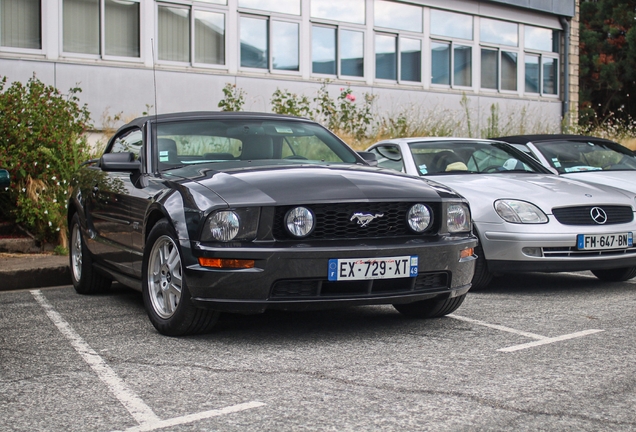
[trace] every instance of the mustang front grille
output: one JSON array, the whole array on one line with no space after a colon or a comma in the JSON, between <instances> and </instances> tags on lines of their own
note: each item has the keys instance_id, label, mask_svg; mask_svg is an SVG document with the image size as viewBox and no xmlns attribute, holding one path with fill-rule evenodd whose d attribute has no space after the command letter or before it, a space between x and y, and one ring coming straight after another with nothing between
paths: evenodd
<instances>
[{"instance_id":1,"label":"mustang front grille","mask_svg":"<svg viewBox=\"0 0 636 432\"><path fill-rule=\"evenodd\" d=\"M414 203L396 202L366 202L360 203L309 204L303 206L313 210L316 225L313 231L306 239L342 239L375 238L414 235L407 226L406 213ZM285 240L294 239L286 230L284 224L284 218L287 211L296 206L276 207L275 213L273 235L278 240ZM427 233L438 232L439 223L440 205L436 203L426 203L433 211L433 222ZM372 220L363 227L356 218L352 219L353 214L360 213L375 215L382 215Z\"/></svg>"},{"instance_id":2,"label":"mustang front grille","mask_svg":"<svg viewBox=\"0 0 636 432\"><path fill-rule=\"evenodd\" d=\"M310 280L303 279L297 280L284 280L278 281L272 286L271 300L281 299L308 298L331 298L335 297L342 298L368 297L373 295L396 294L415 292L419 293L449 288L450 278L448 272L433 272L431 273L421 273L415 278L382 279L355 281L341 281L331 282L326 279Z\"/></svg>"},{"instance_id":3,"label":"mustang front grille","mask_svg":"<svg viewBox=\"0 0 636 432\"><path fill-rule=\"evenodd\" d=\"M583 206L579 207L552 208L553 214L558 221L565 225L599 225L599 221L606 221L601 225L606 225L628 223L633 220L633 209L629 206ZM594 212L593 209L600 209L601 211L595 210ZM596 221L593 217L593 214L597 219Z\"/></svg>"}]
</instances>

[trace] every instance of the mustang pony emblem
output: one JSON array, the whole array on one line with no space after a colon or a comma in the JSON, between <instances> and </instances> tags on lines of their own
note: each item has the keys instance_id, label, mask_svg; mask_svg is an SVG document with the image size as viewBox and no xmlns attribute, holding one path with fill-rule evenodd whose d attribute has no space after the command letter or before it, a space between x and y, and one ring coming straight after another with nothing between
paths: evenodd
<instances>
[{"instance_id":1,"label":"mustang pony emblem","mask_svg":"<svg viewBox=\"0 0 636 432\"><path fill-rule=\"evenodd\" d=\"M357 218L357 223L362 227L364 227L368 225L371 221L377 218L383 217L384 216L383 212L382 214L375 213L377 214L361 213L354 213L350 219L350 222Z\"/></svg>"}]
</instances>

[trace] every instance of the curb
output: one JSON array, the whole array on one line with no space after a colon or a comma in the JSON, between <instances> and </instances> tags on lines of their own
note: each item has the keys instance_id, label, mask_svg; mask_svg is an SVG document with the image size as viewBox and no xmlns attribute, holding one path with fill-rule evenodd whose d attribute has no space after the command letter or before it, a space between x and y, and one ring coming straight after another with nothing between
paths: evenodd
<instances>
[{"instance_id":1,"label":"curb","mask_svg":"<svg viewBox=\"0 0 636 432\"><path fill-rule=\"evenodd\" d=\"M71 284L70 268L67 266L60 266L18 270L0 271L0 291L5 291L58 286L67 285Z\"/></svg>"}]
</instances>

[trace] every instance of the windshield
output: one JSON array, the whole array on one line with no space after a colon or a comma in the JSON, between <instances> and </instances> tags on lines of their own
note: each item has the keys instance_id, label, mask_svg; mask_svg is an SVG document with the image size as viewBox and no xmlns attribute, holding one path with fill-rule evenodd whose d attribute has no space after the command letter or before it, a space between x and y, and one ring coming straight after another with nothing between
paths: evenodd
<instances>
[{"instance_id":1,"label":"windshield","mask_svg":"<svg viewBox=\"0 0 636 432\"><path fill-rule=\"evenodd\" d=\"M157 156L160 169L168 169L189 164L218 163L232 164L233 166L249 164L253 161L266 161L277 164L320 163L354 163L359 162L352 150L321 126L312 124L281 120L268 120L264 121L245 119L239 120L203 120L163 123L157 124Z\"/></svg>"},{"instance_id":2,"label":"windshield","mask_svg":"<svg viewBox=\"0 0 636 432\"><path fill-rule=\"evenodd\" d=\"M636 170L636 158L632 152L618 144L614 143L593 142L587 141L551 141L553 142L533 143L542 154L551 166L555 168L559 173L572 173L590 171L607 171Z\"/></svg>"},{"instance_id":3,"label":"windshield","mask_svg":"<svg viewBox=\"0 0 636 432\"><path fill-rule=\"evenodd\" d=\"M409 145L419 173L423 176L429 175L450 174L504 173L509 172L546 173L548 171L531 158L507 144L475 141L441 141L437 142L416 142Z\"/></svg>"}]
</instances>

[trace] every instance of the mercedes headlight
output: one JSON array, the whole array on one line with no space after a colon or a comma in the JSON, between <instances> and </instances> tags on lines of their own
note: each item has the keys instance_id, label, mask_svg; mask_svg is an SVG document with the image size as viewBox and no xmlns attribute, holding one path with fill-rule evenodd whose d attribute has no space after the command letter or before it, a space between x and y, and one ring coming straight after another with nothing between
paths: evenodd
<instances>
[{"instance_id":1,"label":"mercedes headlight","mask_svg":"<svg viewBox=\"0 0 636 432\"><path fill-rule=\"evenodd\" d=\"M449 233L467 232L471 232L471 221L469 207L465 204L460 203L456 204L450 204L447 208L447 228Z\"/></svg>"},{"instance_id":2,"label":"mercedes headlight","mask_svg":"<svg viewBox=\"0 0 636 432\"><path fill-rule=\"evenodd\" d=\"M548 218L543 211L533 204L524 201L503 199L495 201L495 209L498 215L507 222L514 223L518 223L539 224L548 222Z\"/></svg>"},{"instance_id":3,"label":"mercedes headlight","mask_svg":"<svg viewBox=\"0 0 636 432\"><path fill-rule=\"evenodd\" d=\"M295 207L287 212L284 219L287 230L293 237L300 238L306 237L313 231L315 224L315 217L313 213L310 209L303 207Z\"/></svg>"},{"instance_id":4,"label":"mercedes headlight","mask_svg":"<svg viewBox=\"0 0 636 432\"><path fill-rule=\"evenodd\" d=\"M432 222L432 213L429 207L423 204L414 204L409 210L407 214L407 219L409 227L416 233L421 233L427 230L430 226Z\"/></svg>"}]
</instances>

